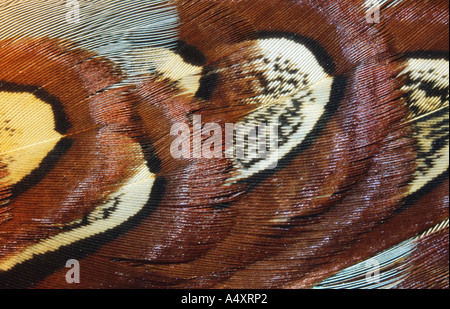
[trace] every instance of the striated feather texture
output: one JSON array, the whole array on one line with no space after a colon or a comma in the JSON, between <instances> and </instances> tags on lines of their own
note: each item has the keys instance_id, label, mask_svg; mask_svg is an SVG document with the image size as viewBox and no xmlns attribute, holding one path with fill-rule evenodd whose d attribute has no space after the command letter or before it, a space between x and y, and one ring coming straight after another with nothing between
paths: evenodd
<instances>
[{"instance_id":1,"label":"striated feather texture","mask_svg":"<svg viewBox=\"0 0 450 309\"><path fill-rule=\"evenodd\" d=\"M414 289L448 288L449 56L449 5L447 0L344 0L201 0L63 1L7 0L0 3L0 288L189 288L344 289L381 288ZM68 280L67 261L79 261L79 283Z\"/></svg>"}]
</instances>

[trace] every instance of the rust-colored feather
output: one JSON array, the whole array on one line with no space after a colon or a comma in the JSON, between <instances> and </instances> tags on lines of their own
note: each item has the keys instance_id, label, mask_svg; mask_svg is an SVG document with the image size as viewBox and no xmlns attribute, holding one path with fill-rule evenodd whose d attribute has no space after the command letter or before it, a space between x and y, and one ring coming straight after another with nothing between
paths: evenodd
<instances>
[{"instance_id":1,"label":"rust-colored feather","mask_svg":"<svg viewBox=\"0 0 450 309\"><path fill-rule=\"evenodd\" d=\"M448 288L448 1L365 1L241 0L74 1L70 8L59 1L42 2L31 0L0 3L0 287L5 288L348 288ZM66 261L75 259L80 263L79 282L68 282ZM254 152L250 132L272 138ZM40 11L47 17L32 24ZM275 129L269 132L256 127L261 124ZM19 17L25 20L24 27L14 21ZM240 128L251 128L241 136Z\"/></svg>"}]
</instances>

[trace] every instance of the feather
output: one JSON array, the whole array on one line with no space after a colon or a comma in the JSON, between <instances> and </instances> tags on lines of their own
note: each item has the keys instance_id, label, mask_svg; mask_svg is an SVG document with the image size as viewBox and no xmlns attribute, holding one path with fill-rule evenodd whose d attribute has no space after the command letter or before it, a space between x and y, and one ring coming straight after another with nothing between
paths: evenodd
<instances>
[{"instance_id":1,"label":"feather","mask_svg":"<svg viewBox=\"0 0 450 309\"><path fill-rule=\"evenodd\" d=\"M0 7L0 288L335 288L448 288L448 2L402 0L368 1L203 0L63 1L7 0ZM68 282L66 261L79 261L81 282Z\"/></svg>"},{"instance_id":2,"label":"feather","mask_svg":"<svg viewBox=\"0 0 450 309\"><path fill-rule=\"evenodd\" d=\"M138 75L142 75L141 68L141 62L150 63L146 50L150 48L164 47L169 48L175 44L177 33L176 27L178 22L178 17L173 6L168 5L166 1L157 0L152 2L144 1L134 1L126 3L122 1L68 1L54 0L42 2L43 1L8 1L2 4L2 20L6 21L6 25L3 25L0 39L5 39L25 37L44 37L55 38L77 44L77 47L95 52L99 56L108 58L126 72L130 83L135 82ZM146 67L150 73L152 68Z\"/></svg>"},{"instance_id":3,"label":"feather","mask_svg":"<svg viewBox=\"0 0 450 309\"><path fill-rule=\"evenodd\" d=\"M339 273L325 280L313 288L318 289L369 289L392 288L401 287L417 273L424 272L424 265L414 261L414 253L420 250L420 244L435 236L437 234L445 234L445 230L448 230L448 218L444 221L423 233L402 243L380 253L367 260L347 268ZM445 278L445 266L442 267L441 274L436 275L436 283ZM416 255L423 255L423 253L419 253ZM446 241L440 240L444 243Z\"/></svg>"}]
</instances>

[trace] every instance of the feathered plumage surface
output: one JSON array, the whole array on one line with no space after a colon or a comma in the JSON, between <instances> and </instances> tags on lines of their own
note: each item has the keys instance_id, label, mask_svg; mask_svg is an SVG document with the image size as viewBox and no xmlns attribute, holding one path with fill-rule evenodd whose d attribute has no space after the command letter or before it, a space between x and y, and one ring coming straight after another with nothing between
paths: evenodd
<instances>
[{"instance_id":1,"label":"feathered plumage surface","mask_svg":"<svg viewBox=\"0 0 450 309\"><path fill-rule=\"evenodd\" d=\"M9 0L0 2L0 288L448 288L448 164L449 158L448 31L449 5L447 0L347 1L267 0L199 0L65 1ZM66 262L79 262L78 274L70 281Z\"/></svg>"}]
</instances>

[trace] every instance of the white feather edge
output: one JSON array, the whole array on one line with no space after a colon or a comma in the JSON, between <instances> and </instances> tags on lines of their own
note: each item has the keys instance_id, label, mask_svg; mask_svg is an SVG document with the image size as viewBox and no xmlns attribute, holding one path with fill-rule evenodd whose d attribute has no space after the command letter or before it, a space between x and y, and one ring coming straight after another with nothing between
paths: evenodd
<instances>
[{"instance_id":1,"label":"white feather edge","mask_svg":"<svg viewBox=\"0 0 450 309\"><path fill-rule=\"evenodd\" d=\"M381 7L386 5L386 7L393 7L402 3L405 0L365 0L363 4L363 6L367 11L368 12L373 9L377 7Z\"/></svg>"},{"instance_id":2,"label":"white feather edge","mask_svg":"<svg viewBox=\"0 0 450 309\"><path fill-rule=\"evenodd\" d=\"M408 258L413 254L416 249L417 243L424 238L428 237L449 227L449 218L422 233L380 253L364 261L349 267L345 269L316 285L313 289L387 289L396 287L408 277L410 270ZM374 265L377 265L379 276L377 280L371 280L367 275L372 273L374 269Z\"/></svg>"},{"instance_id":3,"label":"white feather edge","mask_svg":"<svg viewBox=\"0 0 450 309\"><path fill-rule=\"evenodd\" d=\"M97 207L97 209L113 208L115 210L106 219L96 218L96 211L92 212L89 217L89 224L77 227L42 240L35 244L28 247L11 257L7 257L6 259L0 260L0 271L7 271L15 266L33 258L35 256L55 251L64 246L72 244L76 242L108 231L121 225L140 212L149 200L155 180L155 175L150 172L146 164L144 163L136 169L136 174L124 185L117 191L109 196L105 202Z\"/></svg>"}]
</instances>

